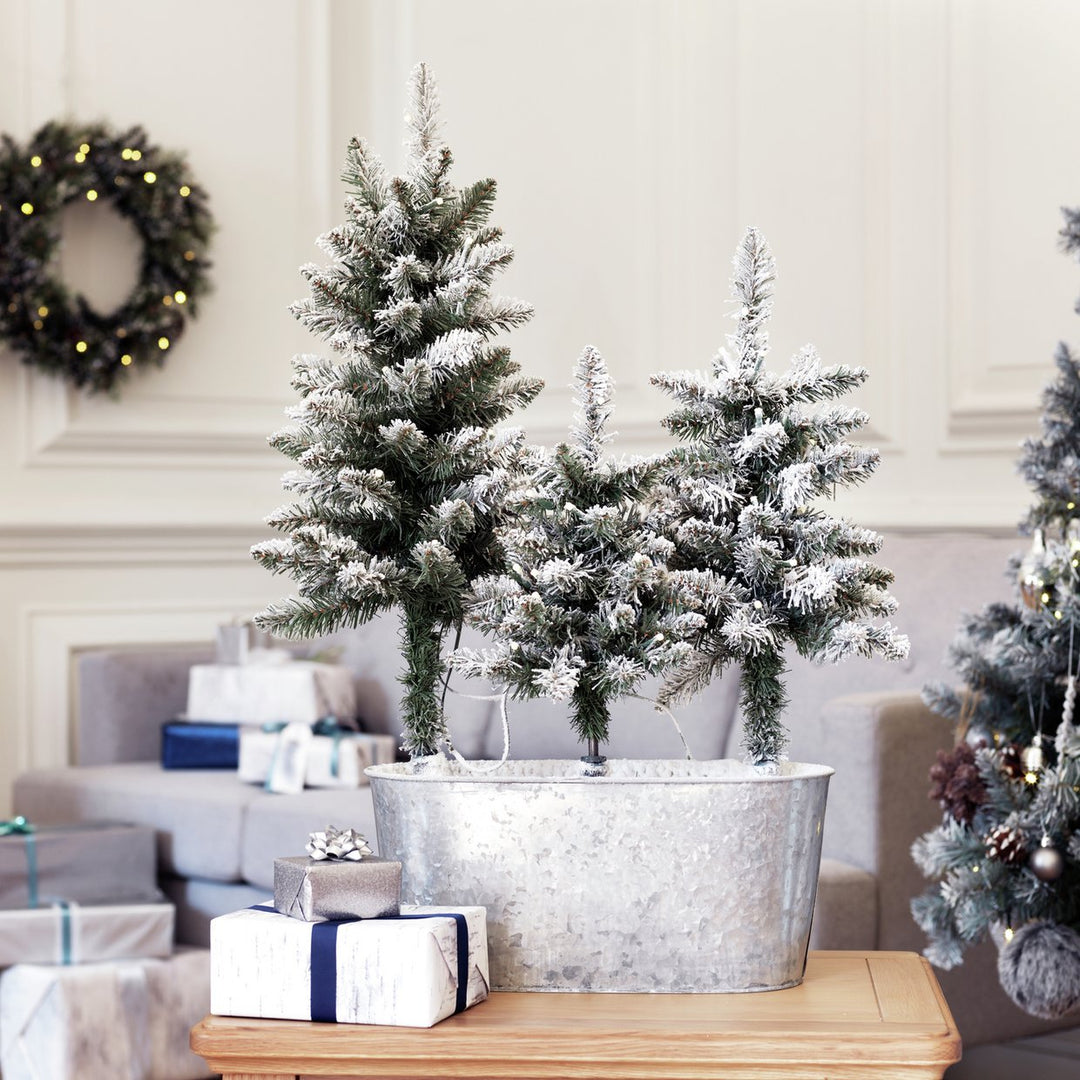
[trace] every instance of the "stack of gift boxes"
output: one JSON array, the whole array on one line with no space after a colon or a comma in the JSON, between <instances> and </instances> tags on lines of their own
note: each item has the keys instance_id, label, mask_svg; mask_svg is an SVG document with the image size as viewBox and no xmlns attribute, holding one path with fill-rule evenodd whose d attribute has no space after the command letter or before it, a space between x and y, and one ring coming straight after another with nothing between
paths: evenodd
<instances>
[{"instance_id":1,"label":"stack of gift boxes","mask_svg":"<svg viewBox=\"0 0 1080 1080\"><path fill-rule=\"evenodd\" d=\"M356 727L357 705L352 673L341 665L294 659L286 651L269 647L251 623L218 627L216 662L191 667L186 715L162 727L162 767L236 769L241 780L264 785L270 792L295 793L305 787L354 788L366 782L365 767L394 761L397 742L392 736L359 732Z\"/></svg>"},{"instance_id":2,"label":"stack of gift boxes","mask_svg":"<svg viewBox=\"0 0 1080 1080\"><path fill-rule=\"evenodd\" d=\"M5 1080L110 1080L120 1076L137 1080L193 1080L207 1075L206 1064L188 1049L188 1030L208 1010L209 952L204 949L173 950L174 908L163 901L157 888L155 836L152 829L122 825L37 826L21 817L0 824L0 1024L0 1070Z\"/></svg>"},{"instance_id":3,"label":"stack of gift boxes","mask_svg":"<svg viewBox=\"0 0 1080 1080\"><path fill-rule=\"evenodd\" d=\"M477 907L400 905L401 863L372 856L364 838L353 830L329 828L310 837L306 855L274 859L274 901L215 918L211 924L211 1012L221 1015L332 1022L428 1027L485 999L489 988L485 908Z\"/></svg>"}]
</instances>

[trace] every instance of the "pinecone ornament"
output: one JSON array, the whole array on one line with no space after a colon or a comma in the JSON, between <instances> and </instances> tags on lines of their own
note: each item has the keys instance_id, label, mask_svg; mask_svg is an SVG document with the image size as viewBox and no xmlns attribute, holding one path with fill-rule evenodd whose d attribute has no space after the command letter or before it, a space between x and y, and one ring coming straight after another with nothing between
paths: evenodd
<instances>
[{"instance_id":1,"label":"pinecone ornament","mask_svg":"<svg viewBox=\"0 0 1080 1080\"><path fill-rule=\"evenodd\" d=\"M950 752L938 750L937 761L929 770L931 785L929 797L935 800L959 822L970 824L978 807L986 800L986 788L975 761L975 749L963 741Z\"/></svg>"},{"instance_id":2,"label":"pinecone ornament","mask_svg":"<svg viewBox=\"0 0 1080 1080\"><path fill-rule=\"evenodd\" d=\"M1008 743L998 751L998 766L1000 771L1011 780L1018 780L1022 778L1025 772L1020 746L1015 743Z\"/></svg>"},{"instance_id":3,"label":"pinecone ornament","mask_svg":"<svg viewBox=\"0 0 1080 1080\"><path fill-rule=\"evenodd\" d=\"M1016 865L1023 862L1026 856L1026 851L1023 837L1020 831L1014 827L1002 824L991 831L986 840L987 853L989 857L1010 865Z\"/></svg>"}]
</instances>

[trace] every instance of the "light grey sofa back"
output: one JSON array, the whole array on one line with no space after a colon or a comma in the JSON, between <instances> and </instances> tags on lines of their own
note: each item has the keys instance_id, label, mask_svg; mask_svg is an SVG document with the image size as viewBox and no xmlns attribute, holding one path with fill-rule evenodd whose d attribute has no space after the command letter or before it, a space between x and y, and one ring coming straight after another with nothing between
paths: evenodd
<instances>
[{"instance_id":1,"label":"light grey sofa back","mask_svg":"<svg viewBox=\"0 0 1080 1080\"><path fill-rule=\"evenodd\" d=\"M162 723L173 719L186 709L189 666L209 661L213 655L212 646L138 647L85 651L76 660L76 764L87 765L154 760L160 757L160 728Z\"/></svg>"},{"instance_id":2,"label":"light grey sofa back","mask_svg":"<svg viewBox=\"0 0 1080 1080\"><path fill-rule=\"evenodd\" d=\"M843 695L886 690L919 690L927 681L952 677L944 658L963 612L977 610L990 600L1012 598L1012 582L1005 576L1008 556L1026 545L1021 537L972 533L928 533L888 536L880 561L896 573L894 592L901 604L894 622L911 637L911 656L901 664L853 659L838 665L817 666L793 655L787 682L790 700L786 718L791 731L790 757L797 760L814 760L829 756L810 734L801 734L800 715L818 716L826 701ZM161 724L186 708L187 668L213 658L209 646L116 649L87 652L78 660L78 763L83 764L157 759ZM340 647L340 660L355 672L363 723L368 730L398 734L401 658L397 616L386 614L359 628L306 644L304 651L330 646ZM741 756L737 710L738 670L732 670L696 701L675 711L695 757ZM509 703L512 754L516 757L576 757L583 751L569 728L567 706L538 700ZM455 745L467 757L498 757L502 752L502 734L495 704L465 695L489 695L488 686L455 682L445 702ZM612 740L605 752L614 757L679 757L683 751L670 721L642 700L620 702L613 717Z\"/></svg>"},{"instance_id":3,"label":"light grey sofa back","mask_svg":"<svg viewBox=\"0 0 1080 1080\"><path fill-rule=\"evenodd\" d=\"M900 605L892 621L911 638L910 657L899 663L852 658L835 665L815 665L796 656L791 659L788 686L790 701L787 712L791 736L790 756L795 760L814 761L821 749L801 737L799 715L818 716L827 701L840 696L882 691L919 690L929 681L955 681L956 676L947 663L947 652L965 612L979 611L987 602L1013 599L1013 583L1006 573L1009 556L1029 545L1024 537L975 532L890 534L877 561L895 572L896 580L892 590ZM737 747L728 747L734 757Z\"/></svg>"}]
</instances>

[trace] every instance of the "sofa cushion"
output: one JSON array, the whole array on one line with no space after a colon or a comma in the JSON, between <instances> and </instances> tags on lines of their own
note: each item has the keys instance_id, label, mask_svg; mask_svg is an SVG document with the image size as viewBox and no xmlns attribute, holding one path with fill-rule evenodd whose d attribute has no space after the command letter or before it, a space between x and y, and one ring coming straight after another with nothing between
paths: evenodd
<instances>
[{"instance_id":1,"label":"sofa cushion","mask_svg":"<svg viewBox=\"0 0 1080 1080\"><path fill-rule=\"evenodd\" d=\"M167 876L160 880L161 889L176 908L175 936L177 943L202 947L210 947L210 921L215 917L257 904L273 902L269 890L244 883L229 883L199 879Z\"/></svg>"},{"instance_id":2,"label":"sofa cushion","mask_svg":"<svg viewBox=\"0 0 1080 1080\"><path fill-rule=\"evenodd\" d=\"M260 788L240 783L233 774L210 770L165 771L155 762L37 770L22 774L14 784L14 811L42 824L105 820L147 825L157 830L159 872L223 881L241 881L241 838L245 810L249 803L264 794Z\"/></svg>"},{"instance_id":3,"label":"sofa cushion","mask_svg":"<svg viewBox=\"0 0 1080 1080\"><path fill-rule=\"evenodd\" d=\"M355 789L307 789L294 795L278 795L255 788L255 797L248 802L243 824L241 844L241 872L244 880L273 892L273 862L275 857L303 854L310 832L323 830L329 825L355 828L367 838L373 849L377 849L373 804L370 786Z\"/></svg>"}]
</instances>

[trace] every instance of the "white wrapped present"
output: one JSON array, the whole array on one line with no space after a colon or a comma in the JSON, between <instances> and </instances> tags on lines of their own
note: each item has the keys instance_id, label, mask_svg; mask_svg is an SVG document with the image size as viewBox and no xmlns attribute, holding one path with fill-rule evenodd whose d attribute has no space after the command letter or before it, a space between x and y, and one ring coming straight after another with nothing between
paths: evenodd
<instances>
[{"instance_id":1,"label":"white wrapped present","mask_svg":"<svg viewBox=\"0 0 1080 1080\"><path fill-rule=\"evenodd\" d=\"M172 953L175 911L173 904L163 903L86 906L58 900L50 905L35 908L0 911L0 967L23 963L66 964L129 958L166 957Z\"/></svg>"},{"instance_id":2,"label":"white wrapped present","mask_svg":"<svg viewBox=\"0 0 1080 1080\"><path fill-rule=\"evenodd\" d=\"M343 720L353 720L357 711L356 693L351 670L342 666L311 661L291 660L282 663L216 664L193 665L189 672L187 716L191 721L213 721L243 723L259 723L274 721L311 723L331 715Z\"/></svg>"},{"instance_id":3,"label":"white wrapped present","mask_svg":"<svg viewBox=\"0 0 1080 1080\"><path fill-rule=\"evenodd\" d=\"M209 952L203 949L178 950L171 958L105 962L66 967L19 965L0 973L0 1069L5 1080L202 1080L210 1073L204 1061L189 1050L189 1029L208 1012Z\"/></svg>"},{"instance_id":4,"label":"white wrapped present","mask_svg":"<svg viewBox=\"0 0 1080 1080\"><path fill-rule=\"evenodd\" d=\"M310 740L296 739L296 725L288 725L280 731L251 727L241 728L239 745L238 776L242 781L264 784L269 776L271 790L291 790L291 778L298 773L304 786L320 788L354 788L368 783L364 770L370 765L394 762L397 740L392 736L338 731L333 734L313 734ZM295 760L282 760L287 753ZM326 729L315 724L315 732Z\"/></svg>"},{"instance_id":5,"label":"white wrapped present","mask_svg":"<svg viewBox=\"0 0 1080 1080\"><path fill-rule=\"evenodd\" d=\"M425 907L402 905L400 916L366 920L310 923L281 914L265 904L213 919L211 926L211 1012L221 1015L425 1027L486 999L488 991L488 964L485 908L479 907Z\"/></svg>"}]
</instances>

